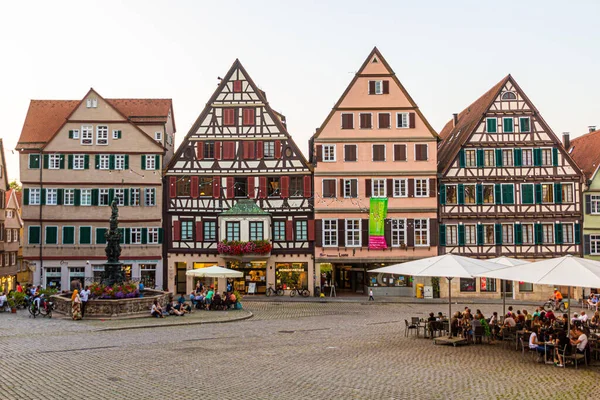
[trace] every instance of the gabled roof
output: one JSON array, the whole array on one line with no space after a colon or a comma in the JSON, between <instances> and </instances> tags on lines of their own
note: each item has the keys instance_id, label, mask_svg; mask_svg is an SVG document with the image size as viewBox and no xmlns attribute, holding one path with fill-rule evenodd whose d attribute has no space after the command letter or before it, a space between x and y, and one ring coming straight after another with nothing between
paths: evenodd
<instances>
[{"instance_id":1,"label":"gabled roof","mask_svg":"<svg viewBox=\"0 0 600 400\"><path fill-rule=\"evenodd\" d=\"M253 200L247 199L241 199L234 205L229 209L219 214L225 216L252 215L271 215L259 207Z\"/></svg>"},{"instance_id":2,"label":"gabled roof","mask_svg":"<svg viewBox=\"0 0 600 400\"><path fill-rule=\"evenodd\" d=\"M387 62L376 46L373 49L365 60L356 74L334 106L327 117L322 124L313 135L310 140L317 139L324 128L325 128L332 117L358 79L360 78L363 72L368 65L370 60L375 56L377 56L379 62L381 62L389 72L389 76L398 86L409 102L431 133L434 138L439 136L421 112L415 102L399 80L391 67Z\"/></svg>"},{"instance_id":3,"label":"gabled roof","mask_svg":"<svg viewBox=\"0 0 600 400\"><path fill-rule=\"evenodd\" d=\"M600 130L591 132L571 140L568 152L577 164L583 171L587 180L592 180L600 165Z\"/></svg>"},{"instance_id":4,"label":"gabled roof","mask_svg":"<svg viewBox=\"0 0 600 400\"><path fill-rule=\"evenodd\" d=\"M18 208L16 209L21 208L22 202L21 204L22 198L22 191L17 191L13 189L9 189L5 194L5 196L7 208L9 208L8 206L12 195L13 197L14 195L15 202Z\"/></svg>"},{"instance_id":5,"label":"gabled roof","mask_svg":"<svg viewBox=\"0 0 600 400\"><path fill-rule=\"evenodd\" d=\"M2 170L0 171L2 178L6 183L6 187L2 189L8 190L10 186L9 183L7 172L6 161L4 150L3 141L1 137L0 140L0 151L1 163L0 167Z\"/></svg>"},{"instance_id":6,"label":"gabled roof","mask_svg":"<svg viewBox=\"0 0 600 400\"><path fill-rule=\"evenodd\" d=\"M83 101L83 100L31 100L19 140L17 145L17 149L43 148L56 134ZM113 108L131 123L165 123L172 108L172 99L103 99Z\"/></svg>"},{"instance_id":7,"label":"gabled roof","mask_svg":"<svg viewBox=\"0 0 600 400\"><path fill-rule=\"evenodd\" d=\"M438 165L443 167L444 171L449 168L450 164L460 149L468 140L473 132L477 127L487 111L491 106L501 90L512 77L510 73L460 113L456 125L454 123L454 119L452 119L445 125L440 134L442 141L438 147Z\"/></svg>"}]
</instances>

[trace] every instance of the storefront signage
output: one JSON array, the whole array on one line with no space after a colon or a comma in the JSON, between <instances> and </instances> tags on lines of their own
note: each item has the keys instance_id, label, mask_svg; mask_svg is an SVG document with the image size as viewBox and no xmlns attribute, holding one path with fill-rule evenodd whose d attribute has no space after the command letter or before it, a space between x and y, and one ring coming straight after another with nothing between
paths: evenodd
<instances>
[{"instance_id":1,"label":"storefront signage","mask_svg":"<svg viewBox=\"0 0 600 400\"><path fill-rule=\"evenodd\" d=\"M385 220L387 216L388 202L388 198L370 198L370 205L369 228L369 249L379 250L387 248L385 237Z\"/></svg>"},{"instance_id":2,"label":"storefront signage","mask_svg":"<svg viewBox=\"0 0 600 400\"><path fill-rule=\"evenodd\" d=\"M45 275L47 277L61 277L61 272L46 272Z\"/></svg>"},{"instance_id":3,"label":"storefront signage","mask_svg":"<svg viewBox=\"0 0 600 400\"><path fill-rule=\"evenodd\" d=\"M329 257L333 258L342 257L349 257L349 254L347 253L329 254L324 253L320 253L319 256L322 257Z\"/></svg>"},{"instance_id":4,"label":"storefront signage","mask_svg":"<svg viewBox=\"0 0 600 400\"><path fill-rule=\"evenodd\" d=\"M279 268L278 271L281 272L303 272L306 270L303 268Z\"/></svg>"}]
</instances>

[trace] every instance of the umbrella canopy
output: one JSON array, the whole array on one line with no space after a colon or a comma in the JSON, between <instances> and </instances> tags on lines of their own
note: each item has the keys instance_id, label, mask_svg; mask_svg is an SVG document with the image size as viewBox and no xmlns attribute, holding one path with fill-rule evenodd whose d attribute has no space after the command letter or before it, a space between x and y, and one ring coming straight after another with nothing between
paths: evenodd
<instances>
[{"instance_id":1,"label":"umbrella canopy","mask_svg":"<svg viewBox=\"0 0 600 400\"><path fill-rule=\"evenodd\" d=\"M371 270L369 272L407 275L418 276L460 278L472 278L478 275L504 267L499 264L495 264L485 260L474 259L453 254L445 254L445 255L426 258Z\"/></svg>"},{"instance_id":2,"label":"umbrella canopy","mask_svg":"<svg viewBox=\"0 0 600 400\"><path fill-rule=\"evenodd\" d=\"M516 266L528 264L531 262L525 260L513 258L510 258L505 256L501 256L496 258L485 260L492 263L499 264L505 266Z\"/></svg>"},{"instance_id":3,"label":"umbrella canopy","mask_svg":"<svg viewBox=\"0 0 600 400\"><path fill-rule=\"evenodd\" d=\"M199 277L220 278L225 278L244 277L242 272L229 269L221 267L215 265L215 266L197 269L189 270L186 273L187 276Z\"/></svg>"}]
</instances>

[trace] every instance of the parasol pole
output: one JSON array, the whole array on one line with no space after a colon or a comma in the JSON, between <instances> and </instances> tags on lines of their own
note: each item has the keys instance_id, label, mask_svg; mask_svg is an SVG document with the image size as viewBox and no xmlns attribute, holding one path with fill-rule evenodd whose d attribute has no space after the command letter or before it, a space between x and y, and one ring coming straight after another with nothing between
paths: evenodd
<instances>
[{"instance_id":1,"label":"parasol pole","mask_svg":"<svg viewBox=\"0 0 600 400\"><path fill-rule=\"evenodd\" d=\"M568 325L567 336L570 340L570 329L571 321L570 302L571 286L568 286L568 298L567 302L568 320Z\"/></svg>"},{"instance_id":2,"label":"parasol pole","mask_svg":"<svg viewBox=\"0 0 600 400\"><path fill-rule=\"evenodd\" d=\"M503 312L502 316L504 317L506 314L506 280L502 280L502 290L503 308Z\"/></svg>"},{"instance_id":3,"label":"parasol pole","mask_svg":"<svg viewBox=\"0 0 600 400\"><path fill-rule=\"evenodd\" d=\"M449 296L449 306L448 323L449 333L449 337L452 337L451 324L452 313L451 296L451 285L452 277L447 277L448 282Z\"/></svg>"}]
</instances>

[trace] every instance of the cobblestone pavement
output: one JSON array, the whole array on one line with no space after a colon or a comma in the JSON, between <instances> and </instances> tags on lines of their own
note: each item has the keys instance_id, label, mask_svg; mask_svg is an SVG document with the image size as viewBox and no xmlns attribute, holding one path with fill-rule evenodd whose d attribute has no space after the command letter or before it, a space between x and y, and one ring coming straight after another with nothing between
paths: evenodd
<instances>
[{"instance_id":1,"label":"cobblestone pavement","mask_svg":"<svg viewBox=\"0 0 600 400\"><path fill-rule=\"evenodd\" d=\"M460 399L598 399L600 391L600 368L595 366L561 369L536 363L515 350L497 345L480 345L455 348L435 345L429 340L404 336L404 319L414 316L424 316L430 311L447 311L447 306L433 305L367 303L287 303L246 301L245 306L255 317L243 321L228 323L98 332L98 322L37 319L0 314L0 399L206 399ZM480 308L486 315L502 306L485 304L480 307L469 305L472 309Z\"/></svg>"}]
</instances>

